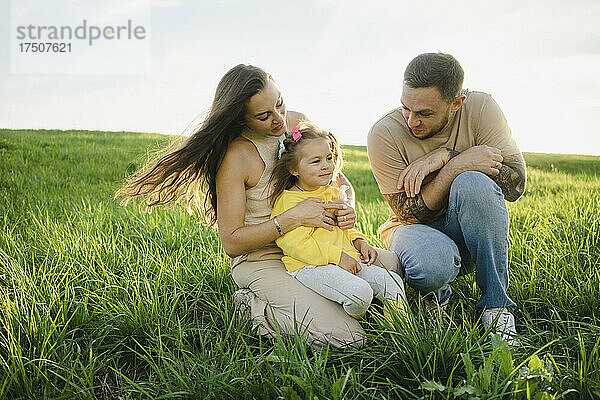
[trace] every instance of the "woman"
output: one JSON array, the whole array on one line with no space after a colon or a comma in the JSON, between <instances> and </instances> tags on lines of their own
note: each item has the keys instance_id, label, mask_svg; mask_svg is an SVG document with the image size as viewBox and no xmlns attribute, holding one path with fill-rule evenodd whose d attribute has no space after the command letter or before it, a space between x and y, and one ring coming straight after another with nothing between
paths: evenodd
<instances>
[{"instance_id":1,"label":"woman","mask_svg":"<svg viewBox=\"0 0 600 400\"><path fill-rule=\"evenodd\" d=\"M326 205L321 200L308 199L272 219L269 196L272 189L269 180L279 147L280 138L288 126L294 126L304 115L294 112L286 112L285 103L271 76L257 67L241 64L228 71L218 85L210 112L199 129L180 146L131 178L116 194L125 197L125 203L134 196L147 195L149 208L175 201L185 195L189 206L199 203L204 195L203 208L209 222L216 223L224 250L232 259L232 276L239 288L250 288L234 293L234 299L237 307L247 314L260 334L274 336L279 330L285 334L293 334L297 329L307 342L318 348L330 342L335 347L361 343L364 332L356 320L347 315L339 305L322 297L304 286L287 273L281 259L282 253L274 244L275 238L301 225L331 229L337 224L342 229L353 228L356 217L354 210L340 200ZM339 184L351 185L341 173L338 179Z\"/></svg>"}]
</instances>

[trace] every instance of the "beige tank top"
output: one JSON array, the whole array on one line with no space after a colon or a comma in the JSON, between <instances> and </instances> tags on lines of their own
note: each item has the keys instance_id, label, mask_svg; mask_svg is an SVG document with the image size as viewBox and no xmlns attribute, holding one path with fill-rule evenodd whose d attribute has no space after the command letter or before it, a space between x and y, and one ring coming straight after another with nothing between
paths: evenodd
<instances>
[{"instance_id":1,"label":"beige tank top","mask_svg":"<svg viewBox=\"0 0 600 400\"><path fill-rule=\"evenodd\" d=\"M246 198L245 218L244 219L245 225L252 225L261 223L269 220L272 209L269 198L273 190L273 186L269 181L277 158L279 147L279 137L257 134L252 131L244 130L240 135L253 143L265 165L264 170L257 184L254 186L245 190ZM273 251L280 252L275 243L271 242L262 248L257 249L251 253L264 254L262 253L272 254ZM232 258L231 263L232 268L249 257L245 254Z\"/></svg>"}]
</instances>

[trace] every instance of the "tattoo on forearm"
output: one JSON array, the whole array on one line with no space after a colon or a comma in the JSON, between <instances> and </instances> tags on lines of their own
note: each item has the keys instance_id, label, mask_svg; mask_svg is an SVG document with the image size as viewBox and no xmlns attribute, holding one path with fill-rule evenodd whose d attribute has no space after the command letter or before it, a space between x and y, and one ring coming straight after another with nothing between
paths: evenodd
<instances>
[{"instance_id":1,"label":"tattoo on forearm","mask_svg":"<svg viewBox=\"0 0 600 400\"><path fill-rule=\"evenodd\" d=\"M525 192L526 180L525 163L521 155L506 157L504 157L503 164L498 175L490 177L499 185L507 201L515 201Z\"/></svg>"},{"instance_id":2,"label":"tattoo on forearm","mask_svg":"<svg viewBox=\"0 0 600 400\"><path fill-rule=\"evenodd\" d=\"M384 195L385 198L397 217L402 221L409 224L422 223L429 223L434 221L439 211L430 210L425 203L420 193L414 197L408 197L403 191L398 193Z\"/></svg>"}]
</instances>

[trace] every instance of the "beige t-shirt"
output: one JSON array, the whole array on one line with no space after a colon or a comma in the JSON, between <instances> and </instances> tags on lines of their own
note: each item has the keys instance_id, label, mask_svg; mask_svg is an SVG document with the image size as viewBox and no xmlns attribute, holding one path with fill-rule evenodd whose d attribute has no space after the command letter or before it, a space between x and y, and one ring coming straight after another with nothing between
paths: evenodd
<instances>
[{"instance_id":1,"label":"beige t-shirt","mask_svg":"<svg viewBox=\"0 0 600 400\"><path fill-rule=\"evenodd\" d=\"M513 138L505 117L498 105L489 94L475 91L464 91L466 98L460 109L451 115L445 128L433 137L423 140L415 138L410 131L400 109L396 109L383 116L371 129L368 136L367 149L372 171L382 194L391 194L399 192L397 185L400 172L416 159L438 148L445 147L461 152L476 145L486 145L500 149L504 157L521 154ZM402 224L391 209L389 219L378 229L381 239L387 246L396 227ZM446 213L444 208L437 214L441 217Z\"/></svg>"}]
</instances>

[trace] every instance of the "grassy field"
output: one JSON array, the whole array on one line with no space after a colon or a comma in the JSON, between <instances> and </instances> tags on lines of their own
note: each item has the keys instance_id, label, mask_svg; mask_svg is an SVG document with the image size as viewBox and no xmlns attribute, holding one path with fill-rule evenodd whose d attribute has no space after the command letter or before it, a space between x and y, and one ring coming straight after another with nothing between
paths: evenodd
<instances>
[{"instance_id":1,"label":"grassy field","mask_svg":"<svg viewBox=\"0 0 600 400\"><path fill-rule=\"evenodd\" d=\"M369 336L367 346L359 350L314 352L294 337L269 342L235 326L230 296L236 288L229 274L227 256L222 252L216 232L199 224L199 218L178 207L142 214L134 204L124 209L112 200L114 192L125 176L139 167L149 151L166 145L168 138L158 135L118 132L0 130L0 398L92 399L97 398L195 398L224 399L263 398L352 399L413 398L532 399L600 397L600 157L535 154L526 154L529 182L525 196L509 207L511 219L510 295L520 307L515 314L523 346L512 351L480 328L473 312L478 292L472 275L456 280L449 313L453 321L418 314L413 291L409 289L413 318L390 325L380 320L376 305L364 324ZM358 227L379 245L375 229L387 218L387 209L370 172L364 147L345 147L346 173L357 190Z\"/></svg>"}]
</instances>

